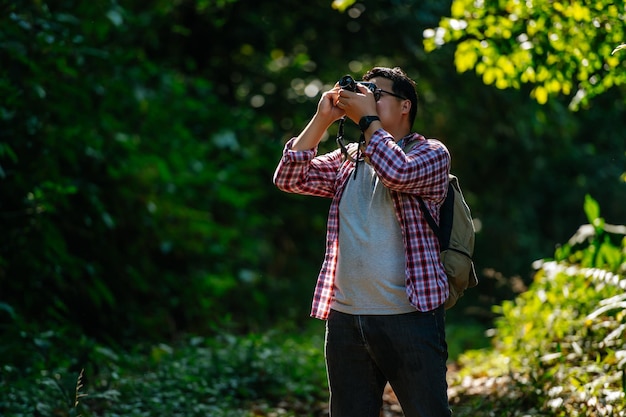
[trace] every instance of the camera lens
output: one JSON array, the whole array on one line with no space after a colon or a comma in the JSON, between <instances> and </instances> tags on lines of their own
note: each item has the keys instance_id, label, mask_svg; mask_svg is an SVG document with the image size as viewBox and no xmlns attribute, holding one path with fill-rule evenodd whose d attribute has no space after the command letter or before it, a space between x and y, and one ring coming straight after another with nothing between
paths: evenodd
<instances>
[{"instance_id":1,"label":"camera lens","mask_svg":"<svg viewBox=\"0 0 626 417\"><path fill-rule=\"evenodd\" d=\"M338 82L339 86L344 89L351 91L356 91L356 83L354 79L349 75L344 75Z\"/></svg>"}]
</instances>

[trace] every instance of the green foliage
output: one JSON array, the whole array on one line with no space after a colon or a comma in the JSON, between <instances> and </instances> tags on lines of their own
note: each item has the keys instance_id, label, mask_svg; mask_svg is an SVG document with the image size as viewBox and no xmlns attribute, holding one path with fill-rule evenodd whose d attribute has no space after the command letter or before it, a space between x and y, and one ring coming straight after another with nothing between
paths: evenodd
<instances>
[{"instance_id":1,"label":"green foliage","mask_svg":"<svg viewBox=\"0 0 626 417\"><path fill-rule=\"evenodd\" d=\"M501 88L519 88L523 84L531 85L530 95L541 104L546 103L549 96L562 94L571 98L571 108L578 108L581 103L587 104L589 99L604 92L614 86L624 85L626 81L626 64L611 53L616 44L626 38L624 30L624 3L599 0L584 2L557 2L546 0L527 2L510 1L477 3L469 0L455 0L452 5L450 16L442 19L438 28L427 31L424 48L429 52L447 43L456 42L455 64L459 73L473 69L481 77L484 83Z\"/></svg>"},{"instance_id":2,"label":"green foliage","mask_svg":"<svg viewBox=\"0 0 626 417\"><path fill-rule=\"evenodd\" d=\"M264 397L257 382L267 383L269 399L285 395L278 386L289 386L306 405L322 380L319 351L290 378L284 369L299 356L255 341L221 339L220 346L205 340L189 348L155 344L187 332L202 335L296 324L306 319L312 288L322 254L328 201L280 194L269 181L286 137L297 134L313 111L320 91L346 72L358 75L372 65L400 65L418 81L420 104L416 131L444 140L453 155L453 169L464 180L466 195L482 228L477 237L476 266L500 277L519 274L525 282L529 262L552 251L583 220L577 207L586 193L594 194L613 223L623 221L625 147L624 89L608 88L574 116L558 98L542 106L527 100L527 91L491 89L469 71L457 75L453 50L444 47L425 55L421 39L450 9L450 1L334 2L340 13L332 9L328 0L301 2L295 12L291 0L266 2L218 1L79 2L47 1L4 3L0 19L0 225L4 238L0 244L0 401L16 413L70 415L104 412L104 406L143 415L175 400L152 384L164 385L199 409L229 415L216 402L206 402L206 392L224 394L228 405ZM559 262L618 265L623 243L596 233L589 250L579 251L573 241L556 249ZM623 65L618 48L606 66L588 73L587 97L599 92L604 83L588 86L595 75L619 84ZM590 70L604 58L603 33L607 44L622 29L615 28L565 45L595 52ZM482 279L481 289L462 301L473 311L479 302L487 309L503 297L490 279ZM451 324L453 355L475 345L461 341L461 335L475 336L463 309ZM142 339L154 341L160 361L118 352ZM579 55L558 54L560 61L549 70L580 69ZM217 383L198 382L186 354L198 361ZM570 23L560 11L536 7L546 22ZM85 397L75 407L76 385L82 368ZM209 366L209 350L226 364L217 371ZM602 224L590 220L591 226L581 229L582 242ZM267 361L276 377L262 376L259 363ZM270 359L249 352L250 348L272 351ZM241 382L233 382L238 366L247 371ZM148 406L135 402L141 395L155 400ZM608 8L603 22L617 19ZM330 139L321 150L335 148ZM184 391L189 373L191 393ZM144 372L151 383L140 384ZM533 42L545 40L538 31Z\"/></svg>"},{"instance_id":3,"label":"green foliage","mask_svg":"<svg viewBox=\"0 0 626 417\"><path fill-rule=\"evenodd\" d=\"M482 228L477 237L476 263L479 271L491 270L499 276L519 275L526 282L530 262L550 251L582 221L576 205L587 192L596 195L610 219L621 223L624 149L623 95L615 88L596 98L593 106L573 116L559 100L540 107L516 91L487 88L472 73L457 74L449 47L426 55L421 45L423 30L434 26L449 9L449 1L366 3L344 2L345 13L332 9L327 0L303 2L295 13L289 0L266 2L219 1L175 2L153 0L118 2L39 1L5 4L0 15L0 221L4 237L0 250L0 330L4 341L21 334L42 334L51 329L129 344L144 337L159 341L188 330L206 335L219 328L259 329L307 319L311 293L322 256L328 201L277 193L270 179L285 140L300 131L314 110L320 91L348 71L358 76L371 65L401 65L419 82L420 102L416 131L444 140L453 155L453 171L463 178L466 195ZM480 293L487 321L490 305L503 297L486 277ZM3 352L19 361L23 357L13 343L3 342ZM335 148L332 138L321 145L322 151Z\"/></svg>"},{"instance_id":4,"label":"green foliage","mask_svg":"<svg viewBox=\"0 0 626 417\"><path fill-rule=\"evenodd\" d=\"M199 76L188 75L146 57L150 42L137 36L157 36L161 12L167 12L165 6L143 14L114 4L74 8L37 3L22 9L13 6L3 18L3 41L0 45L2 61L0 92L6 98L0 106L0 113L7 128L0 133L0 168L4 181L0 212L5 237L0 254L1 295L24 321L36 320L43 324L72 320L89 333L120 338L138 334L154 338L174 334L179 328L208 330L216 323L228 321L230 311L252 318L250 322L266 320L267 304L277 290L267 287L273 276L265 276L271 249L272 216L264 212L273 196L267 190L277 154L264 135L263 120L255 119L249 110L226 107L215 95L213 82Z\"/></svg>"},{"instance_id":5,"label":"green foliage","mask_svg":"<svg viewBox=\"0 0 626 417\"><path fill-rule=\"evenodd\" d=\"M598 416L621 415L625 410L626 387L623 376L626 371L626 352L623 341L626 336L626 277L626 229L621 229L619 246L611 243L596 202L589 196L584 205L590 221L594 226L592 235L585 241L567 245L570 249L557 251L556 260L544 262L539 269L529 290L513 300L504 302L498 310L500 316L497 320L492 351L485 353L472 352L462 356L461 361L465 367L465 373L477 377L487 375L493 378L504 375L514 375L517 382L513 391L519 390L541 408L542 415L559 416Z\"/></svg>"},{"instance_id":6,"label":"green foliage","mask_svg":"<svg viewBox=\"0 0 626 417\"><path fill-rule=\"evenodd\" d=\"M214 339L192 337L174 345L159 344L147 346L132 353L120 353L101 346L94 346L92 359L97 373L73 373L56 363L55 369L26 373L12 366L6 366L0 380L0 413L18 417L36 414L64 416L80 415L84 417L103 416L234 416L263 413L269 414L287 406L290 411L286 415L309 415L312 409L320 408L322 400L327 396L326 378L323 365L322 342L321 337L299 336L286 337L275 333L262 335L254 334L242 337L225 334Z\"/></svg>"}]
</instances>

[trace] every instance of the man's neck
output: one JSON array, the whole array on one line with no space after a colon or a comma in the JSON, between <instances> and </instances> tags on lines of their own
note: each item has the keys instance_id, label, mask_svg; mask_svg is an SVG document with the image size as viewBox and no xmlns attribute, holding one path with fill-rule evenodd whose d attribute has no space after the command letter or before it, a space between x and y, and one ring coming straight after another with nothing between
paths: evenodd
<instances>
[{"instance_id":1,"label":"man's neck","mask_svg":"<svg viewBox=\"0 0 626 417\"><path fill-rule=\"evenodd\" d=\"M400 129L398 130L393 132L389 132L394 138L396 142L400 141L402 139L407 136L411 134L411 130L409 129Z\"/></svg>"}]
</instances>

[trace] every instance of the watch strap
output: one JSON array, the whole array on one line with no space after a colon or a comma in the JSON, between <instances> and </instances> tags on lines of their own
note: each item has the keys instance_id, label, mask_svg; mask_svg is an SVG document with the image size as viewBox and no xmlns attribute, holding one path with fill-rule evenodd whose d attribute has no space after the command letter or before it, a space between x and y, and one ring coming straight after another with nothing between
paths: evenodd
<instances>
[{"instance_id":1,"label":"watch strap","mask_svg":"<svg viewBox=\"0 0 626 417\"><path fill-rule=\"evenodd\" d=\"M359 127L363 132L367 130L372 122L381 119L377 116L373 115L369 115L367 116L363 116L359 121Z\"/></svg>"}]
</instances>

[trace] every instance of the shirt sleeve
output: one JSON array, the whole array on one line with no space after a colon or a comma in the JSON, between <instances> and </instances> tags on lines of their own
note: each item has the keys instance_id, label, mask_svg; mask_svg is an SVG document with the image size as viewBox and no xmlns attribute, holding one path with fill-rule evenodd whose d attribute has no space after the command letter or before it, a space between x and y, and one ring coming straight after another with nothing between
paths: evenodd
<instances>
[{"instance_id":1,"label":"shirt sleeve","mask_svg":"<svg viewBox=\"0 0 626 417\"><path fill-rule=\"evenodd\" d=\"M379 129L373 134L365 151L382 183L389 189L400 192L419 195L426 199L438 202L443 200L447 191L448 177L450 170L450 155L444 144L437 140L431 139L426 139L422 136L418 136L418 143L407 153L395 142L394 138L383 129Z\"/></svg>"},{"instance_id":2,"label":"shirt sleeve","mask_svg":"<svg viewBox=\"0 0 626 417\"><path fill-rule=\"evenodd\" d=\"M331 198L335 195L337 173L342 161L341 154L339 150L328 153L323 155L317 156L317 148L301 151L293 150L292 147L295 138L291 138L285 145L282 156L276 169L273 178L273 182L280 190L291 193Z\"/></svg>"}]
</instances>

